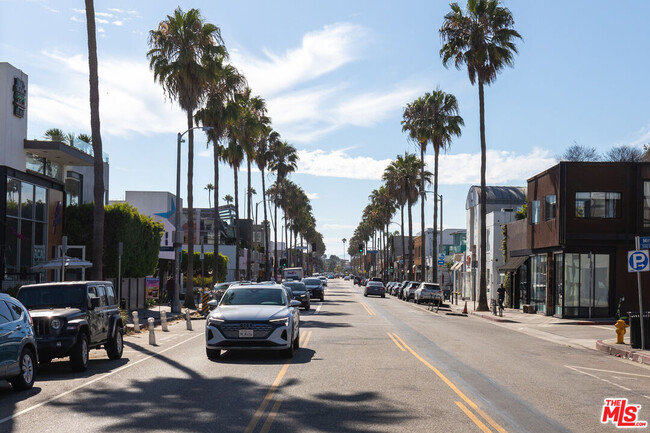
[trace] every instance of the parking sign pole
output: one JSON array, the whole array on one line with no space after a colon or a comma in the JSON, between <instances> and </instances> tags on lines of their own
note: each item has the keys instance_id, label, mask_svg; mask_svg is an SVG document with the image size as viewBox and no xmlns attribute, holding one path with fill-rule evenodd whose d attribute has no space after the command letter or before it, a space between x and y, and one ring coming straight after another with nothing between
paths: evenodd
<instances>
[{"instance_id":1,"label":"parking sign pole","mask_svg":"<svg viewBox=\"0 0 650 433\"><path fill-rule=\"evenodd\" d=\"M639 316L641 332L641 350L645 350L645 337L644 333L643 312L642 296L641 281L640 272L636 272L637 274L638 295L639 299ZM639 250L640 248L640 240L639 236L635 236L636 249Z\"/></svg>"}]
</instances>

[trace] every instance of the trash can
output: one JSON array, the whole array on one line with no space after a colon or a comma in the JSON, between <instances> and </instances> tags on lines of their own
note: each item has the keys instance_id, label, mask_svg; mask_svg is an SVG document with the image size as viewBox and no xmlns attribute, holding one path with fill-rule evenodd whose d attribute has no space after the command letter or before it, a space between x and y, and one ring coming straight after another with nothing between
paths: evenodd
<instances>
[{"instance_id":1,"label":"trash can","mask_svg":"<svg viewBox=\"0 0 650 433\"><path fill-rule=\"evenodd\" d=\"M643 318L645 346L643 349L641 346L641 336L640 313L636 312L628 312L628 315L630 323L630 346L635 349L650 350L650 312L646 312L643 314Z\"/></svg>"},{"instance_id":2,"label":"trash can","mask_svg":"<svg viewBox=\"0 0 650 433\"><path fill-rule=\"evenodd\" d=\"M129 306L128 299L129 298L121 298L120 301L119 308L123 310L128 310L128 304Z\"/></svg>"}]
</instances>

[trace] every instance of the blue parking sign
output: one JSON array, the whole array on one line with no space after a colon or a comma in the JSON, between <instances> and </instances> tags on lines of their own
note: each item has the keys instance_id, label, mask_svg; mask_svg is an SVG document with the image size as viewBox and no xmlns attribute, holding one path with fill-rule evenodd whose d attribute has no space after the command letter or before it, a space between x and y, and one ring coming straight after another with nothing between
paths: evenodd
<instances>
[{"instance_id":1,"label":"blue parking sign","mask_svg":"<svg viewBox=\"0 0 650 433\"><path fill-rule=\"evenodd\" d=\"M650 261L649 254L648 250L635 250L628 252L628 272L641 272L650 271Z\"/></svg>"}]
</instances>

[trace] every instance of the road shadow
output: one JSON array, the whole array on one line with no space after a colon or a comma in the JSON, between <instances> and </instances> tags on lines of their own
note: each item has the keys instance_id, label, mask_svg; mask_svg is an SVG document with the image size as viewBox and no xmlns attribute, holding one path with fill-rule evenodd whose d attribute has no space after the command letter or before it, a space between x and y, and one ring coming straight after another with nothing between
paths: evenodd
<instances>
[{"instance_id":1,"label":"road shadow","mask_svg":"<svg viewBox=\"0 0 650 433\"><path fill-rule=\"evenodd\" d=\"M127 357L123 357L118 360L111 360L107 358L103 359L89 359L88 368L85 372L72 372L68 359L55 360L47 364L39 364L38 371L37 381L42 381L44 382L71 379L83 379L110 372L127 364L131 360Z\"/></svg>"},{"instance_id":2,"label":"road shadow","mask_svg":"<svg viewBox=\"0 0 650 433\"><path fill-rule=\"evenodd\" d=\"M342 328L351 327L350 323L339 323L325 322L313 320L302 320L300 324L301 328L312 328L327 329Z\"/></svg>"},{"instance_id":3,"label":"road shadow","mask_svg":"<svg viewBox=\"0 0 650 433\"><path fill-rule=\"evenodd\" d=\"M266 365L283 365L290 362L292 364L305 364L311 362L316 352L308 348L299 348L294 354L294 358L289 358L283 357L279 351L235 351L231 350L223 351L220 358L212 361L216 363L229 364Z\"/></svg>"}]
</instances>

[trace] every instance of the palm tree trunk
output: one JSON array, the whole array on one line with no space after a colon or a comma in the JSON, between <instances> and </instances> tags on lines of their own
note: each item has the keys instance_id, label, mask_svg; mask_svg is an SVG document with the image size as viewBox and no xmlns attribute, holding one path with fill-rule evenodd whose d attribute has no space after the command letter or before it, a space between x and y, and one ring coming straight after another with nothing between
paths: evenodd
<instances>
[{"instance_id":1,"label":"palm tree trunk","mask_svg":"<svg viewBox=\"0 0 650 433\"><path fill-rule=\"evenodd\" d=\"M89 72L90 94L89 100L91 115L91 129L93 153L93 169L94 183L93 196L94 200L93 211L93 244L92 255L93 259L92 278L96 280L103 280L104 216L104 193L105 195L104 178L103 151L100 129L97 49L94 4L93 0L85 0L89 59Z\"/></svg>"},{"instance_id":2,"label":"palm tree trunk","mask_svg":"<svg viewBox=\"0 0 650 433\"><path fill-rule=\"evenodd\" d=\"M412 224L412 206L409 202L408 207L408 212L409 234L409 266L408 270L409 280L413 280L413 247Z\"/></svg>"},{"instance_id":3,"label":"palm tree trunk","mask_svg":"<svg viewBox=\"0 0 650 433\"><path fill-rule=\"evenodd\" d=\"M480 227L480 252L479 275L479 297L477 311L490 311L487 304L486 283L486 226L486 150L485 127L484 98L484 86L482 80L479 79L479 95L480 117L481 160L481 181L480 204L480 212L481 216Z\"/></svg>"},{"instance_id":4,"label":"palm tree trunk","mask_svg":"<svg viewBox=\"0 0 650 433\"><path fill-rule=\"evenodd\" d=\"M252 222L251 208L252 203L251 184L251 163L250 158L247 157L247 182L248 186L247 193L247 220ZM253 232L252 223L249 232L248 230L247 243L247 267L246 271L247 279L253 280L251 273L251 262L252 236Z\"/></svg>"},{"instance_id":5,"label":"palm tree trunk","mask_svg":"<svg viewBox=\"0 0 650 433\"><path fill-rule=\"evenodd\" d=\"M274 209L275 217L274 215L275 220L274 239L274 268L273 279L276 280L278 273L278 247L277 249L278 242L277 238L279 225L277 218L278 218L277 211L277 180L276 182L276 191L274 205L275 203Z\"/></svg>"},{"instance_id":6,"label":"palm tree trunk","mask_svg":"<svg viewBox=\"0 0 650 433\"><path fill-rule=\"evenodd\" d=\"M266 194L265 181L264 170L263 167L261 171L262 181L263 202L264 210L264 223L263 221L264 229L264 238L265 246L264 250L265 260L265 270L264 274L267 281L270 279L269 272L270 269L269 264L269 235L268 231L269 225L267 216L266 199Z\"/></svg>"},{"instance_id":7,"label":"palm tree trunk","mask_svg":"<svg viewBox=\"0 0 650 433\"><path fill-rule=\"evenodd\" d=\"M238 206L239 202L238 189L238 167L234 166L234 177L235 199L235 235L236 239L235 272L235 281L239 281L241 279L240 272L240 261L239 257L240 253L240 246L239 211Z\"/></svg>"},{"instance_id":8,"label":"palm tree trunk","mask_svg":"<svg viewBox=\"0 0 650 433\"><path fill-rule=\"evenodd\" d=\"M433 273L432 275L433 283L436 283L438 280L437 258L438 254L437 248L438 242L437 243L438 235L437 229L438 209L437 202L438 190L438 166L439 150L439 146L434 146L435 157L434 158L434 215L433 228L432 263Z\"/></svg>"},{"instance_id":9,"label":"palm tree trunk","mask_svg":"<svg viewBox=\"0 0 650 433\"><path fill-rule=\"evenodd\" d=\"M213 153L214 175L214 200L215 204L213 218L213 225L215 232L213 241L214 241L213 272L213 285L218 282L219 245L220 243L220 220L218 200L219 198L219 146L217 142L213 142Z\"/></svg>"},{"instance_id":10,"label":"palm tree trunk","mask_svg":"<svg viewBox=\"0 0 650 433\"><path fill-rule=\"evenodd\" d=\"M402 205L401 208L401 225L402 249L402 263L400 266L401 280L404 280L405 278L404 266L406 262L405 258L406 254L405 242L404 223L404 205Z\"/></svg>"},{"instance_id":11,"label":"palm tree trunk","mask_svg":"<svg viewBox=\"0 0 650 433\"><path fill-rule=\"evenodd\" d=\"M190 110L187 114L188 138L188 199L188 250L187 271L186 292L184 302L185 307L195 309L193 289L193 274L194 232L195 227L194 222L193 195L193 157L194 153L193 144L193 116Z\"/></svg>"},{"instance_id":12,"label":"palm tree trunk","mask_svg":"<svg viewBox=\"0 0 650 433\"><path fill-rule=\"evenodd\" d=\"M424 158L424 151L425 143L420 143L421 159L421 255L421 280L422 282L426 281L426 244L425 221L425 215L424 211L426 194L425 188L424 167L425 163Z\"/></svg>"}]
</instances>

